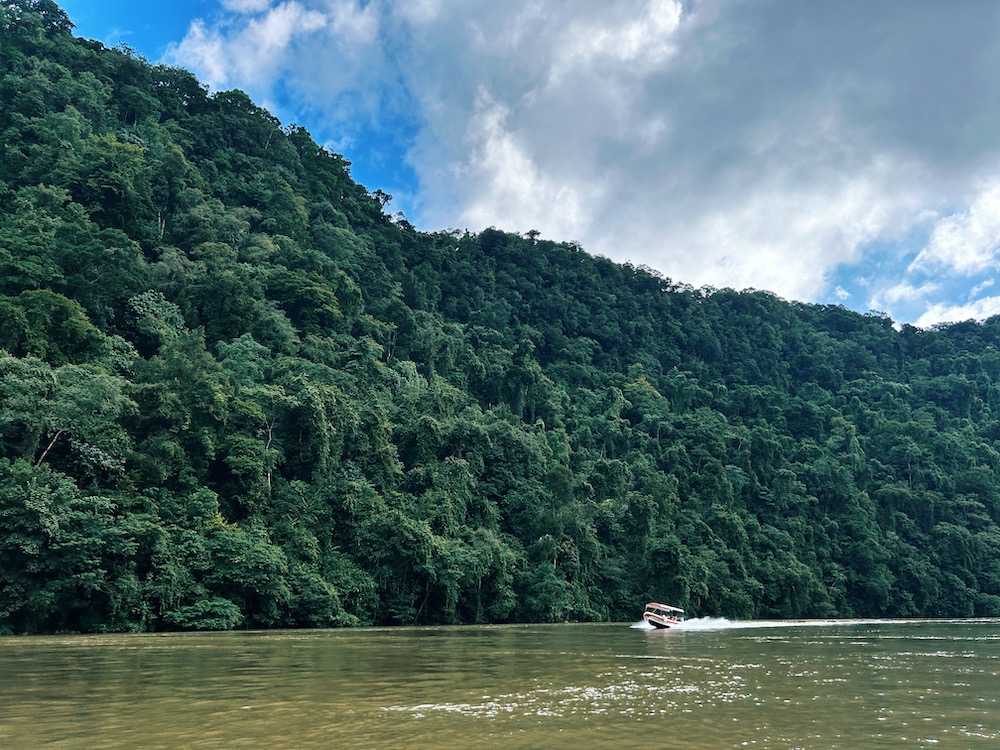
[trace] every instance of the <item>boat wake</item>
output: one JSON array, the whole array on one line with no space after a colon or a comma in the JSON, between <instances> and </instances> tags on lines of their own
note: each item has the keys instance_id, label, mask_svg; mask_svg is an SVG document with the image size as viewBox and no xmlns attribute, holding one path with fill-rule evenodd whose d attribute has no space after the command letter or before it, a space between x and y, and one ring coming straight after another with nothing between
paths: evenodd
<instances>
[{"instance_id":1,"label":"boat wake","mask_svg":"<svg viewBox=\"0 0 1000 750\"><path fill-rule=\"evenodd\" d=\"M657 628L643 620L632 624L632 628L641 630L654 631L701 630L699 631L730 629L741 627L757 627L766 626L766 623L755 621L731 621L725 618L704 617L688 619L667 629Z\"/></svg>"},{"instance_id":2,"label":"boat wake","mask_svg":"<svg viewBox=\"0 0 1000 750\"><path fill-rule=\"evenodd\" d=\"M857 625L871 625L891 623L926 622L926 619L813 619L791 620L732 620L714 617L688 619L677 625L671 627L668 631L710 631L740 629L768 629L804 627L825 627ZM651 631L660 630L643 621L632 624L631 628Z\"/></svg>"}]
</instances>

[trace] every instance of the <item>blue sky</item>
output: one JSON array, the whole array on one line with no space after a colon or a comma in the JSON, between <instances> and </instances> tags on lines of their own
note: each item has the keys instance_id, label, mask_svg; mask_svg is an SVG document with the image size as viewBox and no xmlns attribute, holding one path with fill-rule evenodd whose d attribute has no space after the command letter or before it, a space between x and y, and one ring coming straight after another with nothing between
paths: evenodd
<instances>
[{"instance_id":1,"label":"blue sky","mask_svg":"<svg viewBox=\"0 0 1000 750\"><path fill-rule=\"evenodd\" d=\"M591 253L656 269L676 281L702 286L767 289L789 300L838 303L860 311L886 311L896 322L923 325L1000 315L1000 6L988 2L911 0L828 3L775 0L318 0L176 0L153 3L118 0L63 0L79 35L130 46L151 60L188 67L214 91L240 87L284 122L305 125L317 140L350 158L355 179L396 196L390 207L424 230L500 228L578 242Z\"/></svg>"}]
</instances>

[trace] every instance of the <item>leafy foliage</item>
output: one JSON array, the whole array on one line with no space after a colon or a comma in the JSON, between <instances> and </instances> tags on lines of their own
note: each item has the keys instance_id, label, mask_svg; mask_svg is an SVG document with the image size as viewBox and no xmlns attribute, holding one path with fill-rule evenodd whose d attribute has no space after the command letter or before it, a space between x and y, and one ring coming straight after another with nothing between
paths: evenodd
<instances>
[{"instance_id":1,"label":"leafy foliage","mask_svg":"<svg viewBox=\"0 0 1000 750\"><path fill-rule=\"evenodd\" d=\"M285 127L239 91L211 95L188 73L74 37L66 14L47 0L0 0L0 393L0 630L14 632L629 619L647 599L669 600L698 614L744 617L1000 615L1000 319L920 330L835 307L787 303L765 292L689 288L644 269L589 256L579 246L497 231L420 233L350 178L349 162L317 145L303 127Z\"/></svg>"}]
</instances>

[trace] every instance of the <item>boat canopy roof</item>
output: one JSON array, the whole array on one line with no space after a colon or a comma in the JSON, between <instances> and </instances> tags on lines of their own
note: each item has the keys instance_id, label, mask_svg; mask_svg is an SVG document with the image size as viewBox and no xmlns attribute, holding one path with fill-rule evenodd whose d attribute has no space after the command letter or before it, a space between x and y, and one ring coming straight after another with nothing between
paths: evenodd
<instances>
[{"instance_id":1,"label":"boat canopy roof","mask_svg":"<svg viewBox=\"0 0 1000 750\"><path fill-rule=\"evenodd\" d=\"M646 604L646 609L659 609L674 612L684 613L683 609L669 605L659 603L655 602L650 602Z\"/></svg>"}]
</instances>

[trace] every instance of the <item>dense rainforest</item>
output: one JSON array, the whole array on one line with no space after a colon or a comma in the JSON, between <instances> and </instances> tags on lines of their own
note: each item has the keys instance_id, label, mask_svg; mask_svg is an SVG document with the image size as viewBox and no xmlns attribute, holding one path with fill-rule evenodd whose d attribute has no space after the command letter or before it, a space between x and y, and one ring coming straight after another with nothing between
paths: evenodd
<instances>
[{"instance_id":1,"label":"dense rainforest","mask_svg":"<svg viewBox=\"0 0 1000 750\"><path fill-rule=\"evenodd\" d=\"M648 270L588 255L580 246L501 231L424 233L387 209L388 196L353 182L348 161L318 145L303 127L285 126L239 91L210 93L188 72L74 36L68 16L51 0L0 0L0 633L635 619L647 599L665 600L700 616L771 617L1000 615L1000 319L919 329L839 307L789 303L761 290L694 289Z\"/></svg>"}]
</instances>

